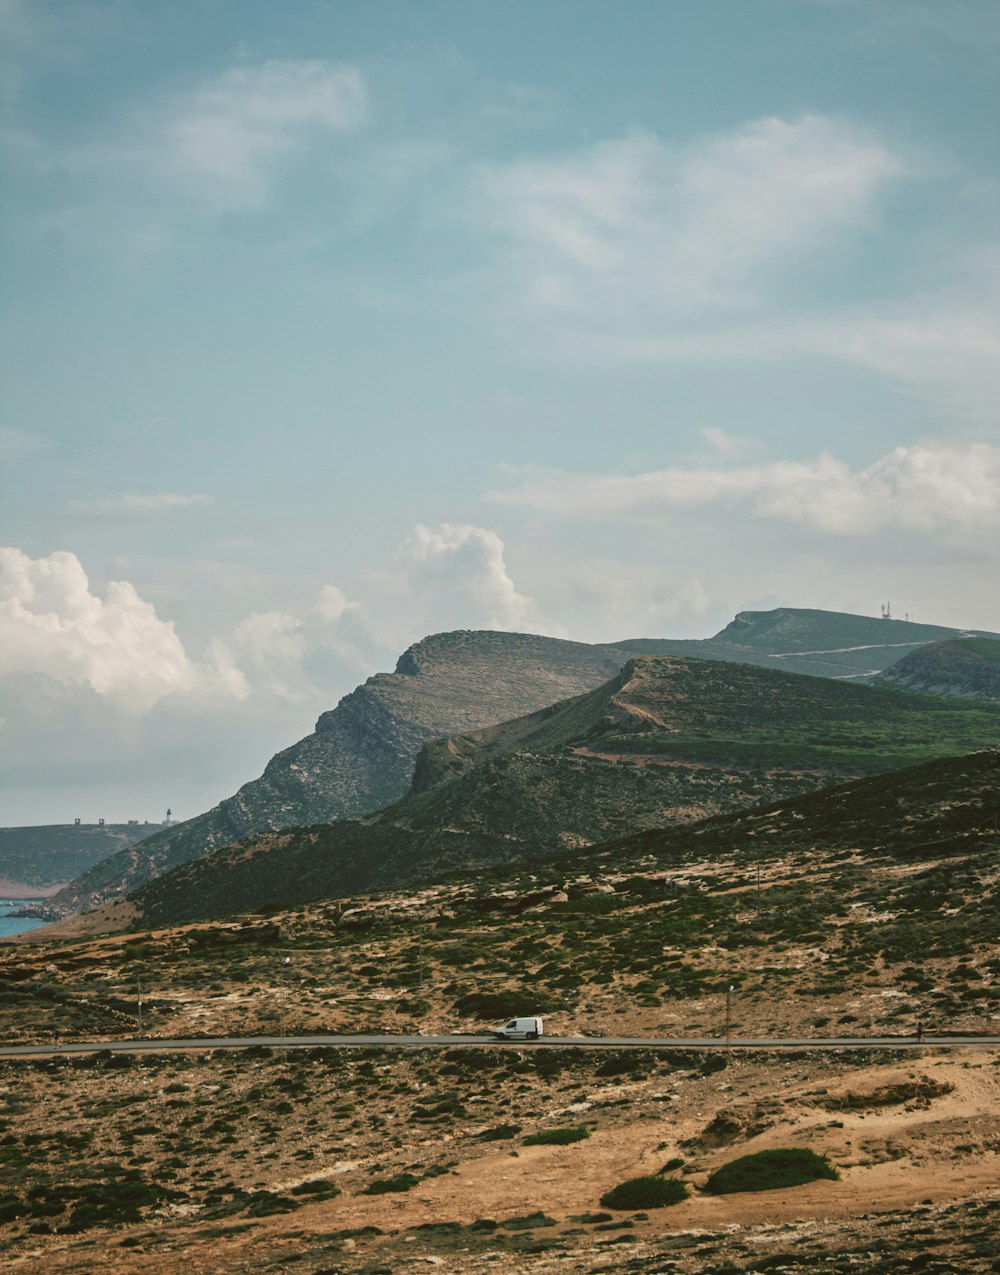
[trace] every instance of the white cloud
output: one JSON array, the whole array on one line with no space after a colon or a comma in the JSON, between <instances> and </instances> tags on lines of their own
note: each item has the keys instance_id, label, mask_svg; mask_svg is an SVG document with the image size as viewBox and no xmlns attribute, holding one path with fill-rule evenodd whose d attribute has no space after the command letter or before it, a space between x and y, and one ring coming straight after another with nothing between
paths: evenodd
<instances>
[{"instance_id":1,"label":"white cloud","mask_svg":"<svg viewBox=\"0 0 1000 1275\"><path fill-rule=\"evenodd\" d=\"M340 587L330 584L321 587L314 602L300 616L276 611L251 614L236 625L229 637L219 643L257 692L266 693L293 704L316 703L322 707L334 692L341 694L345 683L372 671L387 655L374 636L361 603L349 600Z\"/></svg>"},{"instance_id":2,"label":"white cloud","mask_svg":"<svg viewBox=\"0 0 1000 1275\"><path fill-rule=\"evenodd\" d=\"M193 180L214 198L255 204L268 194L271 166L279 159L301 149L317 134L355 129L364 119L368 102L364 80L356 67L320 59L275 60L256 65L238 66L223 72L175 104L173 115L164 127L162 158L175 176Z\"/></svg>"},{"instance_id":3,"label":"white cloud","mask_svg":"<svg viewBox=\"0 0 1000 1275\"><path fill-rule=\"evenodd\" d=\"M908 179L941 179L942 165L910 155L855 123L835 117L808 115L793 119L765 118L682 147L670 147L649 131L598 142L569 155L553 155L494 166L483 174L475 216L506 248L497 281L506 328L529 348L587 362L669 364L828 360L867 368L906 391L937 399L981 419L995 413L999 393L1000 325L996 309L997 254L985 228L980 242L966 232L960 245L929 228L920 232L919 257L911 256L917 237L896 234L886 246L896 259L910 255L910 285L901 271L897 296L857 300L872 269L850 255L878 245L885 198ZM828 279L840 260L848 263L832 291ZM953 171L946 200L961 205ZM813 278L823 281L815 306L808 299Z\"/></svg>"},{"instance_id":4,"label":"white cloud","mask_svg":"<svg viewBox=\"0 0 1000 1275\"><path fill-rule=\"evenodd\" d=\"M61 550L35 561L15 548L0 548L0 674L43 674L67 686L86 686L115 703L123 712L143 713L168 695L244 697L249 691L242 673L219 657L198 665L188 657L172 623L163 621L128 581L110 582L104 599L92 592L87 575L75 555Z\"/></svg>"},{"instance_id":5,"label":"white cloud","mask_svg":"<svg viewBox=\"0 0 1000 1275\"><path fill-rule=\"evenodd\" d=\"M512 471L513 487L489 493L495 502L521 505L561 516L590 518L653 517L709 506L722 506L731 513L802 526L837 536L860 536L888 528L972 538L994 535L1000 526L1000 448L985 443L962 446L923 445L899 447L869 467L856 471L827 453L809 462L780 461L761 465L688 468L675 467L636 475L579 474L530 468Z\"/></svg>"},{"instance_id":6,"label":"white cloud","mask_svg":"<svg viewBox=\"0 0 1000 1275\"><path fill-rule=\"evenodd\" d=\"M429 626L424 629L479 628L513 631L542 631L551 633L560 629L545 619L534 600L519 591L506 566L504 542L495 531L473 525L443 523L432 529L419 523L398 554L405 576L401 584L415 604L408 623ZM411 640L423 633L414 633Z\"/></svg>"},{"instance_id":7,"label":"white cloud","mask_svg":"<svg viewBox=\"0 0 1000 1275\"><path fill-rule=\"evenodd\" d=\"M185 494L173 492L162 492L143 494L124 494L120 496L93 501L70 501L70 508L83 512L112 513L140 513L210 504L213 498L204 493Z\"/></svg>"},{"instance_id":8,"label":"white cloud","mask_svg":"<svg viewBox=\"0 0 1000 1275\"><path fill-rule=\"evenodd\" d=\"M163 620L128 581L111 581L103 598L95 593L77 556L63 550L35 560L14 547L0 549L0 677L44 676L65 687L86 687L126 714L145 714L161 701L228 700L269 697L298 705L313 700L321 711L361 672L369 673L386 654L374 639L360 603L351 601L335 585L325 585L301 616L275 611L254 613L241 620L228 635L212 637L200 659L190 657L172 622Z\"/></svg>"},{"instance_id":9,"label":"white cloud","mask_svg":"<svg viewBox=\"0 0 1000 1275\"><path fill-rule=\"evenodd\" d=\"M226 644L226 648L231 652L235 663L250 676L254 684L279 697L294 702L307 700L312 689L303 675L302 663L305 650L305 637L302 622L292 615L276 611L249 615L236 626Z\"/></svg>"},{"instance_id":10,"label":"white cloud","mask_svg":"<svg viewBox=\"0 0 1000 1275\"><path fill-rule=\"evenodd\" d=\"M573 156L519 161L490 170L483 179L487 214L495 230L513 243L520 281L527 275L527 294L536 305L608 320L667 314L691 307L744 305L752 299L761 270L789 261L834 232L864 220L889 181L904 172L903 161L874 136L844 121L807 115L797 120L764 119L691 148L672 149L646 131L596 144Z\"/></svg>"}]
</instances>

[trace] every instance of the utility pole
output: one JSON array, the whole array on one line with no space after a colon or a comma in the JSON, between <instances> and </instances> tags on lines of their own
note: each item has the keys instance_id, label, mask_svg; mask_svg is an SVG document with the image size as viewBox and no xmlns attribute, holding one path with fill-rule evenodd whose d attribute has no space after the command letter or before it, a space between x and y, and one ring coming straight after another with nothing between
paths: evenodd
<instances>
[{"instance_id":1,"label":"utility pole","mask_svg":"<svg viewBox=\"0 0 1000 1275\"><path fill-rule=\"evenodd\" d=\"M137 972L136 978L137 980L137 1008L138 1030L140 1038L143 1030L142 1013L143 1002L142 1000L141 973Z\"/></svg>"},{"instance_id":2,"label":"utility pole","mask_svg":"<svg viewBox=\"0 0 1000 1275\"><path fill-rule=\"evenodd\" d=\"M727 1051L731 1051L731 1026L732 994L734 990L734 986L730 985L727 990L726 997L726 1012L725 1029L726 1045Z\"/></svg>"},{"instance_id":3,"label":"utility pole","mask_svg":"<svg viewBox=\"0 0 1000 1275\"><path fill-rule=\"evenodd\" d=\"M756 909L758 920L760 915L761 897L760 863L758 861L756 865Z\"/></svg>"}]
</instances>

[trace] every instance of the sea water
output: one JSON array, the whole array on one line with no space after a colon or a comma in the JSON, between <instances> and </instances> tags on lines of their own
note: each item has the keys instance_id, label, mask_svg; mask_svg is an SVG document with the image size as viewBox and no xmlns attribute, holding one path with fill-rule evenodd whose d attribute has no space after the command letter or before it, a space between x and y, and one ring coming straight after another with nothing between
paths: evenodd
<instances>
[{"instance_id":1,"label":"sea water","mask_svg":"<svg viewBox=\"0 0 1000 1275\"><path fill-rule=\"evenodd\" d=\"M11 913L19 910L29 903L42 903L43 899L19 899L15 900L0 898L0 938L11 936L42 926L47 923L41 920L11 916Z\"/></svg>"}]
</instances>

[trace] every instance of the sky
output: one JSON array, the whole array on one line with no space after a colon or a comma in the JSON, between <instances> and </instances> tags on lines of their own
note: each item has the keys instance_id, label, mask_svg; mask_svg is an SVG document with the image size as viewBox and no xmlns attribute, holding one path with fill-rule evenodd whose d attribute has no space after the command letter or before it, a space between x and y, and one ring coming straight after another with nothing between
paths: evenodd
<instances>
[{"instance_id":1,"label":"sky","mask_svg":"<svg viewBox=\"0 0 1000 1275\"><path fill-rule=\"evenodd\" d=\"M741 610L794 605L877 615L883 601L923 622L1000 630L999 248L1000 6L990 0L408 0L79 0L0 0L3 288L0 294L0 765L0 825L193 816L233 792L347 692L425 634L456 628L516 629L584 640L710 636Z\"/></svg>"}]
</instances>

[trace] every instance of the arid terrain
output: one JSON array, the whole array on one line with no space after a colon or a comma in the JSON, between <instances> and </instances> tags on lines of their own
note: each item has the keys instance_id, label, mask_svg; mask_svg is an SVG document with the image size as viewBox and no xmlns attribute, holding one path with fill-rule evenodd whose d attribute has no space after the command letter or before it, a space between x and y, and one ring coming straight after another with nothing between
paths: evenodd
<instances>
[{"instance_id":1,"label":"arid terrain","mask_svg":"<svg viewBox=\"0 0 1000 1275\"><path fill-rule=\"evenodd\" d=\"M404 1270L556 1272L997 1271L1000 1054L991 1049L726 1050L726 991L730 986L734 1036L898 1035L997 1032L996 750L669 832L647 833L525 871L306 905L295 909L102 937L72 934L77 918L0 948L0 1038L9 1043L128 1038L137 1034L137 997L143 998L143 1034L162 1037L339 1032L476 1032L515 1013L543 1013L551 1035L713 1036L719 1046L703 1050L573 1049L524 1045L205 1051L150 1056L61 1054L0 1062L0 1208L9 1268L26 1272L249 1272L290 1269L309 1275L391 1275ZM826 1156L838 1177L786 1188L718 1196L704 1189L710 1172L745 1153L790 1147ZM666 1208L608 1209L601 1196L637 1174L687 1182L689 1197ZM527 1145L526 1138L559 1129L575 1131L564 1145Z\"/></svg>"},{"instance_id":2,"label":"arid terrain","mask_svg":"<svg viewBox=\"0 0 1000 1275\"><path fill-rule=\"evenodd\" d=\"M4 1064L0 1072L8 1131L0 1143L8 1191L47 1207L8 1224L8 1267L25 1272L202 1272L292 1269L305 1272L477 1271L499 1264L516 1271L656 1272L995 1270L1000 1089L996 1053L820 1054L636 1053L489 1047L476 1049L252 1051L130 1058L93 1056ZM710 1171L738 1155L773 1147L805 1147L830 1157L840 1177L783 1190L716 1196L700 1191ZM601 1194L623 1180L673 1163L669 1174L690 1184L690 1198L667 1209L602 1209ZM569 1146L524 1145L530 1133L569 1125L590 1134ZM372 1187L398 1175L410 1189L371 1194Z\"/></svg>"}]
</instances>

